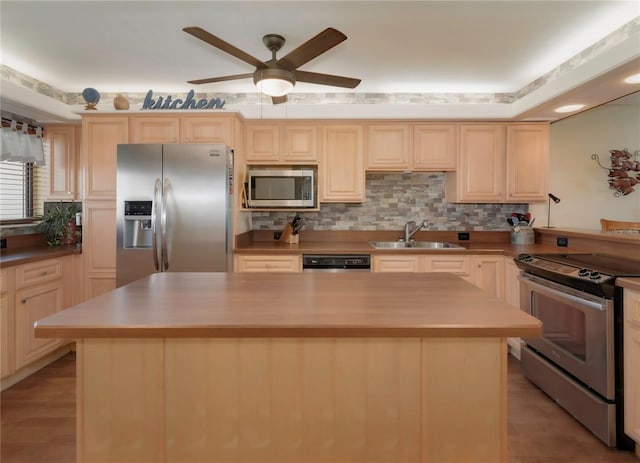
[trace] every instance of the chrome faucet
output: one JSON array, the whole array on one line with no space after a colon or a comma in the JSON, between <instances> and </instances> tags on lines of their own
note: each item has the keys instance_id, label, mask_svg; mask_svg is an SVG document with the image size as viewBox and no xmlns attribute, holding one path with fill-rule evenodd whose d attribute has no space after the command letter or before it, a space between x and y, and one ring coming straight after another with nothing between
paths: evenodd
<instances>
[{"instance_id":1,"label":"chrome faucet","mask_svg":"<svg viewBox=\"0 0 640 463\"><path fill-rule=\"evenodd\" d=\"M416 226L416 221L410 221L404 224L404 242L408 242L412 239L413 235L423 228L427 227L427 222L428 221L424 220Z\"/></svg>"}]
</instances>

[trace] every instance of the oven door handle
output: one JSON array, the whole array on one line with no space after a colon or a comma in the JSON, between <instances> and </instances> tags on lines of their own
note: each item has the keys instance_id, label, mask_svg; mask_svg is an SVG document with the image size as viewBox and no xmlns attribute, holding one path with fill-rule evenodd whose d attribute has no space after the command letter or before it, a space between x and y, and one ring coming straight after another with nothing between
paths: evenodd
<instances>
[{"instance_id":1,"label":"oven door handle","mask_svg":"<svg viewBox=\"0 0 640 463\"><path fill-rule=\"evenodd\" d=\"M568 300L576 304L582 305L594 310L603 311L607 309L606 299L599 298L593 300L585 295L585 297L580 297L558 288L567 288L568 290L571 288L565 286L525 274L522 274L517 277L521 282L549 293L560 299Z\"/></svg>"}]
</instances>

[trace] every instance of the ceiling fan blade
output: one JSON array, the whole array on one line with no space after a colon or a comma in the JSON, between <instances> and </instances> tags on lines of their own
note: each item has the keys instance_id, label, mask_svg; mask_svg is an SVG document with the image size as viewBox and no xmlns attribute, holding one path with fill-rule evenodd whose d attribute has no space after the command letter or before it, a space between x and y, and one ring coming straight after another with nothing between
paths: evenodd
<instances>
[{"instance_id":1,"label":"ceiling fan blade","mask_svg":"<svg viewBox=\"0 0 640 463\"><path fill-rule=\"evenodd\" d=\"M234 46L199 27L186 27L182 30L193 36L245 62L254 66L255 67L263 67L267 66L263 62Z\"/></svg>"},{"instance_id":2,"label":"ceiling fan blade","mask_svg":"<svg viewBox=\"0 0 640 463\"><path fill-rule=\"evenodd\" d=\"M187 81L187 83L194 84L203 84L208 83L225 81L234 80L252 77L254 73L248 73L244 74L231 75L218 77L194 80Z\"/></svg>"},{"instance_id":3,"label":"ceiling fan blade","mask_svg":"<svg viewBox=\"0 0 640 463\"><path fill-rule=\"evenodd\" d=\"M343 33L333 28L328 28L295 49L282 58L277 61L277 65L290 70L294 70L304 64L337 45L348 38Z\"/></svg>"},{"instance_id":4,"label":"ceiling fan blade","mask_svg":"<svg viewBox=\"0 0 640 463\"><path fill-rule=\"evenodd\" d=\"M297 82L302 82L333 86L348 88L355 88L361 81L361 79L350 78L346 77L331 75L327 74L310 72L297 70L295 74Z\"/></svg>"},{"instance_id":5,"label":"ceiling fan blade","mask_svg":"<svg viewBox=\"0 0 640 463\"><path fill-rule=\"evenodd\" d=\"M274 97L276 96L270 98L272 98L272 102L274 105L284 103L288 101L287 95L283 95L285 96Z\"/></svg>"}]
</instances>

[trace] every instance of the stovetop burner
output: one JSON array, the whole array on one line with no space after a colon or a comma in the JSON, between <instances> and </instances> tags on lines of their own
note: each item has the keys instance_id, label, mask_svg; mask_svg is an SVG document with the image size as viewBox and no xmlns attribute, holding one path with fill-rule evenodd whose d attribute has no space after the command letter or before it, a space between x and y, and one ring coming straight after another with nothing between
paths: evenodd
<instances>
[{"instance_id":1,"label":"stovetop burner","mask_svg":"<svg viewBox=\"0 0 640 463\"><path fill-rule=\"evenodd\" d=\"M615 289L615 278L625 276L640 276L640 261L602 254L522 254L515 258L516 265L526 272L594 294L606 297L612 297Z\"/></svg>"}]
</instances>

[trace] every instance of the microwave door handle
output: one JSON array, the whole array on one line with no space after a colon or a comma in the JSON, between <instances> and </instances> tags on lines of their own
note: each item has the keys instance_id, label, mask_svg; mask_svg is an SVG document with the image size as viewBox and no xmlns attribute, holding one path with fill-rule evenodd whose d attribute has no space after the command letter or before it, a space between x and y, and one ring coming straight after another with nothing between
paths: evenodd
<instances>
[{"instance_id":1,"label":"microwave door handle","mask_svg":"<svg viewBox=\"0 0 640 463\"><path fill-rule=\"evenodd\" d=\"M168 178L165 178L162 190L162 195L161 224L161 239L162 261L162 271L167 271L169 267L169 262L167 246L167 197L169 189L169 182Z\"/></svg>"},{"instance_id":2,"label":"microwave door handle","mask_svg":"<svg viewBox=\"0 0 640 463\"><path fill-rule=\"evenodd\" d=\"M152 243L152 251L155 271L159 271L160 268L159 263L159 259L157 241L157 209L160 205L160 201L159 194L161 185L159 177L155 182L154 189L152 206L151 211L151 221Z\"/></svg>"}]
</instances>

